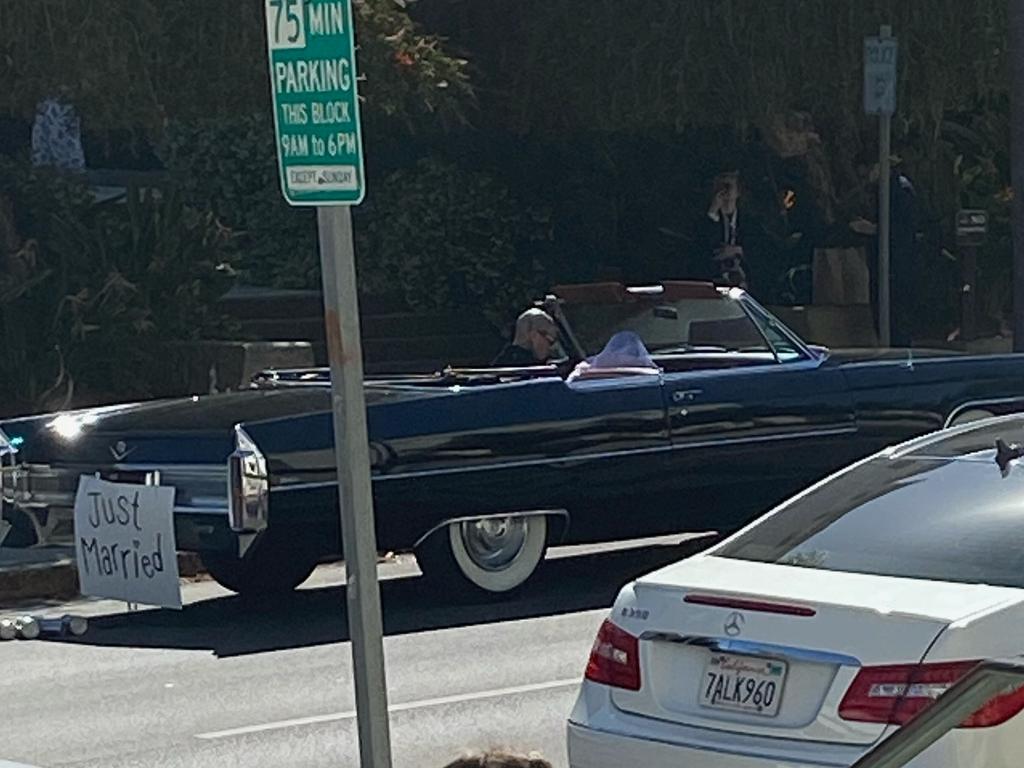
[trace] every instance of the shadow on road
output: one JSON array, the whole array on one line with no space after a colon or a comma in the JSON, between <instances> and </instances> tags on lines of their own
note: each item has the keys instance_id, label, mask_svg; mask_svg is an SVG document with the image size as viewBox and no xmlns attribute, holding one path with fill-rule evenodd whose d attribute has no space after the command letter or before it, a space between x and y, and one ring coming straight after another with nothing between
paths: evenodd
<instances>
[{"instance_id":1,"label":"shadow on road","mask_svg":"<svg viewBox=\"0 0 1024 768\"><path fill-rule=\"evenodd\" d=\"M302 590L280 601L253 603L232 595L189 604L181 611L160 610L114 614L91 620L88 634L79 639L62 641L97 646L210 650L220 658L339 642L348 639L345 586ZM421 577L394 578L381 581L385 634L392 635L538 617L609 607L623 582L704 548L699 542L672 547L657 547L549 560L523 593L503 600L472 602L442 593Z\"/></svg>"}]
</instances>

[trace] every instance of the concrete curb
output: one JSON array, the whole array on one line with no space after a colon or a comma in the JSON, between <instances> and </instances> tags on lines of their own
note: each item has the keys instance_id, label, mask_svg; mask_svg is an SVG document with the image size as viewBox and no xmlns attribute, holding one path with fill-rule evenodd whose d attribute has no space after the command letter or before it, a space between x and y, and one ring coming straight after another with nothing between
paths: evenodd
<instances>
[{"instance_id":1,"label":"concrete curb","mask_svg":"<svg viewBox=\"0 0 1024 768\"><path fill-rule=\"evenodd\" d=\"M10 607L16 604L34 600L55 601L67 600L79 596L79 586L77 568L73 558L62 558L53 562L0 568L0 608ZM195 578L202 572L201 563L197 555L193 553L179 553L178 558L179 573L182 578Z\"/></svg>"}]
</instances>

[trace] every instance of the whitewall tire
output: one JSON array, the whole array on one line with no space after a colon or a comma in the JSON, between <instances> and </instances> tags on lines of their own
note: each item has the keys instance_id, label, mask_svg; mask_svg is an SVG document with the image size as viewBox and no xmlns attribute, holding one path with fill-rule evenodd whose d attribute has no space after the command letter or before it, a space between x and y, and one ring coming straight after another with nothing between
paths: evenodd
<instances>
[{"instance_id":1,"label":"whitewall tire","mask_svg":"<svg viewBox=\"0 0 1024 768\"><path fill-rule=\"evenodd\" d=\"M547 518L543 515L495 518L454 522L433 533L416 551L417 559L425 576L449 583L454 581L465 587L491 594L508 593L525 584L536 571L543 560L547 547L548 531Z\"/></svg>"}]
</instances>

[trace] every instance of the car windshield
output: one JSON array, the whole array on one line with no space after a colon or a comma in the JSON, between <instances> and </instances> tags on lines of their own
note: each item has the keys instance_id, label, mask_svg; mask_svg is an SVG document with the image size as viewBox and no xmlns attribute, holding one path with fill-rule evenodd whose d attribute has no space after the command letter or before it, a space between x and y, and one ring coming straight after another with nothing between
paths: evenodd
<instances>
[{"instance_id":1,"label":"car windshield","mask_svg":"<svg viewBox=\"0 0 1024 768\"><path fill-rule=\"evenodd\" d=\"M588 356L598 353L616 332L633 331L639 335L650 352L656 355L679 354L695 351L744 351L771 352L762 334L737 300L721 295L714 297L663 299L656 295L634 296L627 295L623 301L567 303L562 308L576 337Z\"/></svg>"},{"instance_id":2,"label":"car windshield","mask_svg":"<svg viewBox=\"0 0 1024 768\"><path fill-rule=\"evenodd\" d=\"M715 552L722 557L827 570L1024 588L1024 470L1015 468L1003 477L989 450L966 459L876 459L845 473L795 499Z\"/></svg>"}]
</instances>

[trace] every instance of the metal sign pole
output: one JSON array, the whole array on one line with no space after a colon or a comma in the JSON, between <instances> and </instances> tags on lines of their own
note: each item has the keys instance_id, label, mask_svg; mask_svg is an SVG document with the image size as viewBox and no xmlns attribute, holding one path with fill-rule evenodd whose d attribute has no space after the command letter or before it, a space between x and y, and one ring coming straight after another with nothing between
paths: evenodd
<instances>
[{"instance_id":1,"label":"metal sign pole","mask_svg":"<svg viewBox=\"0 0 1024 768\"><path fill-rule=\"evenodd\" d=\"M879 209L877 277L877 296L879 336L882 347L891 346L890 268L890 217L891 213L890 196L891 117L896 107L897 64L898 44L889 25L882 25L878 37L866 37L864 43L864 108L866 113L879 115L880 121L878 197Z\"/></svg>"},{"instance_id":2,"label":"metal sign pole","mask_svg":"<svg viewBox=\"0 0 1024 768\"><path fill-rule=\"evenodd\" d=\"M358 307L350 207L321 207L317 208L325 310L327 347L331 376L333 417L343 548L346 569L347 615L352 651L361 768L391 768L391 756L381 610L377 571L377 558Z\"/></svg>"},{"instance_id":3,"label":"metal sign pole","mask_svg":"<svg viewBox=\"0 0 1024 768\"><path fill-rule=\"evenodd\" d=\"M884 113L880 118L880 165L879 188L878 269L879 275L878 290L880 342L883 347L889 347L891 343L890 272L891 188L890 183L891 167L890 163L891 145L891 117Z\"/></svg>"},{"instance_id":4,"label":"metal sign pole","mask_svg":"<svg viewBox=\"0 0 1024 768\"><path fill-rule=\"evenodd\" d=\"M351 214L348 206L360 204L366 191L357 88L358 81L352 0L264 0L273 114L282 194L290 205L317 206L327 345L331 376L333 424L343 550L346 567L347 617L352 650L360 757L362 768L391 768L391 756L376 546Z\"/></svg>"},{"instance_id":5,"label":"metal sign pole","mask_svg":"<svg viewBox=\"0 0 1024 768\"><path fill-rule=\"evenodd\" d=\"M878 291L880 340L882 347L891 347L890 269L891 183L890 177L891 173L890 159L891 155L891 113L887 110L883 110L880 115L880 127L879 200ZM891 38L891 27L883 24L879 33L882 39Z\"/></svg>"},{"instance_id":6,"label":"metal sign pole","mask_svg":"<svg viewBox=\"0 0 1024 768\"><path fill-rule=\"evenodd\" d=\"M976 334L976 291L977 269L977 246L968 245L963 247L962 256L961 335L961 340L965 342L974 341Z\"/></svg>"},{"instance_id":7,"label":"metal sign pole","mask_svg":"<svg viewBox=\"0 0 1024 768\"><path fill-rule=\"evenodd\" d=\"M1017 352L1024 352L1024 0L1012 0L1009 4L1009 45L1011 74L1011 188L1014 193L1012 204L1013 271L1013 349Z\"/></svg>"},{"instance_id":8,"label":"metal sign pole","mask_svg":"<svg viewBox=\"0 0 1024 768\"><path fill-rule=\"evenodd\" d=\"M974 340L976 333L977 271L977 248L984 243L988 230L988 212L983 209L961 209L956 216L956 238L961 254L961 314L960 339L965 342Z\"/></svg>"}]
</instances>

